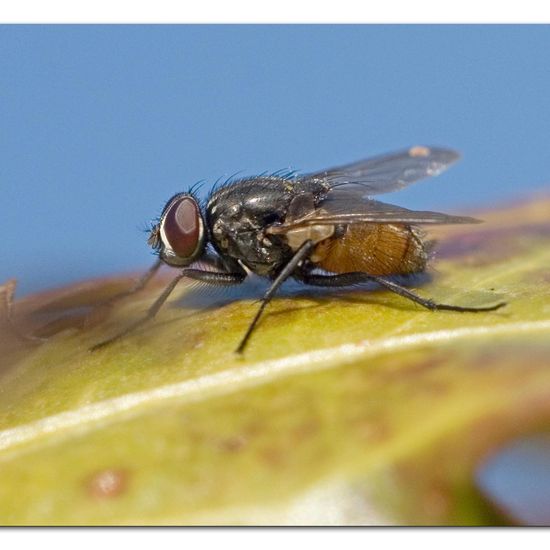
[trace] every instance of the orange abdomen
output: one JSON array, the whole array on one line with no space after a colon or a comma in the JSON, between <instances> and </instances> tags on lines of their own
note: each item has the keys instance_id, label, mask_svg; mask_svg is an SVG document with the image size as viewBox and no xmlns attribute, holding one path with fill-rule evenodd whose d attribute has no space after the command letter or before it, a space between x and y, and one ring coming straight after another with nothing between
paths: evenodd
<instances>
[{"instance_id":1,"label":"orange abdomen","mask_svg":"<svg viewBox=\"0 0 550 550\"><path fill-rule=\"evenodd\" d=\"M409 226L397 224L365 224L350 224L342 236L329 238L319 243L315 249L312 259L320 268L333 273L343 273L359 271L374 275L389 275L408 274L420 272L425 269L428 257L427 247L422 240L420 230Z\"/></svg>"}]
</instances>

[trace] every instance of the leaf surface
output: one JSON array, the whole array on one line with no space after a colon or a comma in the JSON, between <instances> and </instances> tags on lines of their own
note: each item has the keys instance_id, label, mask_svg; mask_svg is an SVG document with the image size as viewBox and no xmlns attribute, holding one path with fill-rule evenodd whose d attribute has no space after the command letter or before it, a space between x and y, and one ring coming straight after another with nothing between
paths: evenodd
<instances>
[{"instance_id":1,"label":"leaf surface","mask_svg":"<svg viewBox=\"0 0 550 550\"><path fill-rule=\"evenodd\" d=\"M476 487L475 469L516 438L550 430L550 199L542 197L515 206L476 214L486 220L485 225L438 228L429 232L439 240L438 253L429 277L412 282L419 294L456 305L489 305L505 299L507 307L491 313L429 312L384 290L370 288L341 292L313 292L291 286L271 304L242 358L233 353L256 308L265 283L254 279L234 295L183 284L155 320L112 345L92 353L87 349L139 318L161 290L171 273L165 272L150 287L110 308L89 308L131 285L129 277L94 281L26 298L15 303L19 329L49 337L39 345L21 342L6 323L0 329L0 524L492 524L507 521Z\"/></svg>"}]
</instances>

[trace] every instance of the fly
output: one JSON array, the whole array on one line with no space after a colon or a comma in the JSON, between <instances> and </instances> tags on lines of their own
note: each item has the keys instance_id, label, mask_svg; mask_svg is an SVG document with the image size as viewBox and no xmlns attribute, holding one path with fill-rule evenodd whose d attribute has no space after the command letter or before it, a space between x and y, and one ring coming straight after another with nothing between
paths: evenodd
<instances>
[{"instance_id":1,"label":"fly","mask_svg":"<svg viewBox=\"0 0 550 550\"><path fill-rule=\"evenodd\" d=\"M502 303L486 307L467 307L443 304L421 297L392 280L392 276L425 272L430 253L430 243L425 240L419 225L479 223L474 218L427 211L414 211L372 199L373 195L397 191L421 179L438 175L460 157L456 152L448 149L416 146L409 149L306 175L277 174L238 179L212 191L203 207L193 191L175 194L166 204L157 224L152 227L148 242L159 256L157 261L128 294L143 288L163 264L178 268L179 272L152 305L145 316L119 334L91 348L99 348L118 339L154 317L181 279L188 278L214 285L238 285L245 280L249 271L269 279L271 283L236 350L243 352L264 310L285 280L292 278L306 285L325 287L344 287L366 282L375 282L389 290L428 309L467 312L494 311L506 304Z\"/></svg>"}]
</instances>

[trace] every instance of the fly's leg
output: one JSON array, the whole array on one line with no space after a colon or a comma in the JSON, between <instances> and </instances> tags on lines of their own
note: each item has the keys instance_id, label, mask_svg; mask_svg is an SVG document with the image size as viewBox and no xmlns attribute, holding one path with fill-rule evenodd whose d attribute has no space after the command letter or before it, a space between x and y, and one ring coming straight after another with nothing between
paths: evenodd
<instances>
[{"instance_id":1,"label":"fly's leg","mask_svg":"<svg viewBox=\"0 0 550 550\"><path fill-rule=\"evenodd\" d=\"M94 351L122 338L152 319L158 312L181 279L188 278L214 285L230 285L239 284L243 282L246 276L246 272L219 272L205 271L197 269L183 269L168 285L149 309L144 317L132 324L123 331L110 338L99 343L91 347L89 351Z\"/></svg>"},{"instance_id":2,"label":"fly's leg","mask_svg":"<svg viewBox=\"0 0 550 550\"><path fill-rule=\"evenodd\" d=\"M98 308L110 306L122 299L126 297L134 294L144 289L151 280L156 274L162 265L163 264L162 260L158 259L135 283L132 287L113 296L98 304Z\"/></svg>"},{"instance_id":3,"label":"fly's leg","mask_svg":"<svg viewBox=\"0 0 550 550\"><path fill-rule=\"evenodd\" d=\"M123 291L104 301L98 304L97 308L109 307L124 298L132 295L144 289L156 274L164 262L159 258L135 283L132 287L127 290ZM227 270L225 264L218 258L214 256L205 255L205 263L218 269Z\"/></svg>"},{"instance_id":4,"label":"fly's leg","mask_svg":"<svg viewBox=\"0 0 550 550\"><path fill-rule=\"evenodd\" d=\"M434 311L441 310L463 312L484 312L497 310L505 306L507 302L500 302L491 306L486 306L470 307L444 304L435 302L433 300L420 297L406 288L387 279L382 277L374 277L372 279L389 290L401 296L411 300L428 309Z\"/></svg>"},{"instance_id":5,"label":"fly's leg","mask_svg":"<svg viewBox=\"0 0 550 550\"><path fill-rule=\"evenodd\" d=\"M111 297L97 303L92 307L85 320L85 325L87 326L95 324L99 321L106 317L108 313L114 305L125 298L137 293L146 287L156 274L162 265L163 261L159 259L128 289L120 292Z\"/></svg>"},{"instance_id":6,"label":"fly's leg","mask_svg":"<svg viewBox=\"0 0 550 550\"><path fill-rule=\"evenodd\" d=\"M282 284L289 276L293 275L300 263L309 256L315 246L314 242L309 240L303 243L292 258L281 271L274 280L262 298L260 306L249 326L245 334L236 350L236 353L242 353L264 310Z\"/></svg>"},{"instance_id":7,"label":"fly's leg","mask_svg":"<svg viewBox=\"0 0 550 550\"><path fill-rule=\"evenodd\" d=\"M157 259L157 260L136 282L133 287L114 296L106 302L110 303L114 301L117 301L122 298L133 294L138 292L144 288L156 274L163 263L161 259Z\"/></svg>"},{"instance_id":8,"label":"fly's leg","mask_svg":"<svg viewBox=\"0 0 550 550\"><path fill-rule=\"evenodd\" d=\"M471 307L460 306L437 303L430 299L423 298L412 292L405 287L398 284L386 278L378 276L374 276L361 272L352 272L343 274L329 275L302 274L299 279L306 284L315 286L334 287L342 287L355 285L371 281L375 282L393 292L418 304L432 311L442 310L462 312L478 312L495 311L506 305L506 302L501 302L491 306Z\"/></svg>"}]
</instances>

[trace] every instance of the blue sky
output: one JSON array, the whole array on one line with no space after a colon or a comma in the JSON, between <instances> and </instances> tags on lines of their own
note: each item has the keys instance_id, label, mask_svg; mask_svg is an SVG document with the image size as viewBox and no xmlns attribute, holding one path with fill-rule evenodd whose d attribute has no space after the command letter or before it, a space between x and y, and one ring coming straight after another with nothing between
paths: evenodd
<instances>
[{"instance_id":1,"label":"blue sky","mask_svg":"<svg viewBox=\"0 0 550 550\"><path fill-rule=\"evenodd\" d=\"M453 211L514 200L538 189L550 189L550 26L243 26L0 26L0 228L0 280L17 277L21 294L96 276L143 269L153 260L142 228L161 211L165 201L173 194L204 178L208 183L242 170L245 175L288 167L310 171L420 143L453 147L463 152L463 160L442 176L386 198L405 207Z\"/></svg>"}]
</instances>

